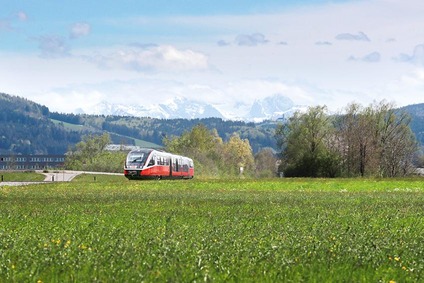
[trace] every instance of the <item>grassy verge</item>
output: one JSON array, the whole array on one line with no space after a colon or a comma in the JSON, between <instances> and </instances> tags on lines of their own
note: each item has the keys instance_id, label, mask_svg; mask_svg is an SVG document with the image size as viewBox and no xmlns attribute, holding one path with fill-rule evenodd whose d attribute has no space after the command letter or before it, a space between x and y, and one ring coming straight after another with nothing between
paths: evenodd
<instances>
[{"instance_id":1,"label":"grassy verge","mask_svg":"<svg viewBox=\"0 0 424 283\"><path fill-rule=\"evenodd\" d=\"M14 188L0 187L0 281L85 282L113 281L124 282L159 281L186 282L190 281L269 282L391 282L418 282L424 280L424 183L422 179L397 180L328 180L289 179L285 180L180 181L116 182L84 182L36 185Z\"/></svg>"},{"instance_id":2,"label":"grassy verge","mask_svg":"<svg viewBox=\"0 0 424 283\"><path fill-rule=\"evenodd\" d=\"M17 181L22 182L27 182L42 181L45 179L45 175L30 171L0 171L0 178L1 178L2 175L2 179L0 181L2 180L5 182L13 182Z\"/></svg>"},{"instance_id":3,"label":"grassy verge","mask_svg":"<svg viewBox=\"0 0 424 283\"><path fill-rule=\"evenodd\" d=\"M128 182L128 178L127 180L123 175L116 175L96 174L81 174L73 178L72 182L75 183L96 183L94 182L103 183L124 183Z\"/></svg>"}]
</instances>

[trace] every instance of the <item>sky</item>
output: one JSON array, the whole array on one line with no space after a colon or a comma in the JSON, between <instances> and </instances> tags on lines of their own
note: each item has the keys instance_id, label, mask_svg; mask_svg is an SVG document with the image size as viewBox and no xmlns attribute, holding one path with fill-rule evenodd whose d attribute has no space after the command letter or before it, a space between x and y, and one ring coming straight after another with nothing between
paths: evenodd
<instances>
[{"instance_id":1,"label":"sky","mask_svg":"<svg viewBox=\"0 0 424 283\"><path fill-rule=\"evenodd\" d=\"M420 0L240 0L174 0L68 1L22 0L12 1L0 0L0 92L23 97L47 106L52 111L70 113L81 107L88 113L101 101L127 105L149 105L165 103L176 96L213 104L225 114L236 116L240 105L249 106L256 100L279 94L290 98L295 104L305 106L326 105L330 111L339 111L354 102L365 106L383 100L402 106L424 102L424 1Z\"/></svg>"}]
</instances>

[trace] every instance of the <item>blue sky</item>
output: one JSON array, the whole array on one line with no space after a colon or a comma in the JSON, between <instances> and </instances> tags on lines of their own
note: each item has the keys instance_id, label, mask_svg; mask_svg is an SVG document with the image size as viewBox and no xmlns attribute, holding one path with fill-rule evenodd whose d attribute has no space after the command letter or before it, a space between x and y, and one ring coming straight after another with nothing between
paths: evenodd
<instances>
[{"instance_id":1,"label":"blue sky","mask_svg":"<svg viewBox=\"0 0 424 283\"><path fill-rule=\"evenodd\" d=\"M392 0L331 1L321 0L299 1L255 1L251 0L203 1L186 0L168 1L0 1L0 92L22 96L48 106L52 111L71 112L80 107L89 113L101 100L124 104L139 103L146 106L167 101L178 96L214 104L218 109L232 117L237 117L237 112L244 111L256 100L276 94L285 95L299 105L326 105L333 111L338 111L353 101L364 105L384 99L399 106L424 102L424 2L420 0L396 1Z\"/></svg>"}]
</instances>

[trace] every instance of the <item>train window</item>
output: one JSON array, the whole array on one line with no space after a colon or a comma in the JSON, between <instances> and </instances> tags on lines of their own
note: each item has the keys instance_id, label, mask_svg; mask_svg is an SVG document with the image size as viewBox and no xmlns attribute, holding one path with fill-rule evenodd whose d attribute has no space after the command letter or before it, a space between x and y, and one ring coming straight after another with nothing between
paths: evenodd
<instances>
[{"instance_id":1,"label":"train window","mask_svg":"<svg viewBox=\"0 0 424 283\"><path fill-rule=\"evenodd\" d=\"M127 159L127 163L144 163L147 157L147 156L143 153L134 152L136 153L132 153L128 154Z\"/></svg>"},{"instance_id":2,"label":"train window","mask_svg":"<svg viewBox=\"0 0 424 283\"><path fill-rule=\"evenodd\" d=\"M156 157L154 155L150 160L148 166L152 166L155 165L155 161Z\"/></svg>"}]
</instances>

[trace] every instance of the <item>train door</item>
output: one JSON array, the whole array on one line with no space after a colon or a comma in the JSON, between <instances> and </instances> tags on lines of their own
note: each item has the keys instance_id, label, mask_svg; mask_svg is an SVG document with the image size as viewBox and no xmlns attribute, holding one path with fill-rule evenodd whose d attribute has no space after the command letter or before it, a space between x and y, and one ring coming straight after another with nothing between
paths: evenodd
<instances>
[{"instance_id":1,"label":"train door","mask_svg":"<svg viewBox=\"0 0 424 283\"><path fill-rule=\"evenodd\" d=\"M169 177L172 177L172 165L173 163L172 158L173 160L172 155L171 157L167 157L169 168Z\"/></svg>"}]
</instances>

